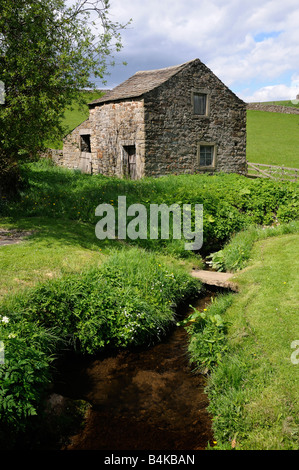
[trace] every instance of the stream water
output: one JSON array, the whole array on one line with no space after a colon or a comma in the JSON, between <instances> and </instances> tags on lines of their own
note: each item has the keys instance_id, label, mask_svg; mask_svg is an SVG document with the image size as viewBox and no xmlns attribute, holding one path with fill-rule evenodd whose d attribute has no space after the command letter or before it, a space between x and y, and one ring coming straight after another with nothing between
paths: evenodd
<instances>
[{"instance_id":1,"label":"stream water","mask_svg":"<svg viewBox=\"0 0 299 470\"><path fill-rule=\"evenodd\" d=\"M212 443L211 421L207 411L208 400L204 391L205 383L204 377L195 373L189 363L187 352L187 333L184 327L176 327L163 342L142 350L122 351L114 355L78 359L65 361L62 365L53 391L66 397L87 400L91 405L87 413L84 429L77 435L72 436L69 444L64 446L63 450L202 450ZM209 293L194 304L197 309L204 309L209 303L213 294Z\"/></svg>"}]
</instances>

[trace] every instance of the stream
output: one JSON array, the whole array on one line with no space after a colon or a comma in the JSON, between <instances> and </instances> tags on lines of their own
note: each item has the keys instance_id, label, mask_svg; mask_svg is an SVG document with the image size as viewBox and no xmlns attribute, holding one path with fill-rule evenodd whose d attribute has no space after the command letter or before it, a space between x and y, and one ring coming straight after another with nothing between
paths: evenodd
<instances>
[{"instance_id":1,"label":"stream","mask_svg":"<svg viewBox=\"0 0 299 470\"><path fill-rule=\"evenodd\" d=\"M212 447L213 440L210 417L207 411L208 400L204 391L205 379L202 375L194 373L188 359L187 350L187 333L184 327L175 327L162 342L150 347L132 351L126 350L113 354L94 357L79 357L66 359L60 364L59 371L54 386L53 393L67 398L85 400L91 405L88 410L84 427L79 433L72 436L67 443L59 450L204 450L209 443ZM192 304L199 310L206 308L214 294L206 291L206 295ZM192 312L187 308L186 316Z\"/></svg>"}]
</instances>

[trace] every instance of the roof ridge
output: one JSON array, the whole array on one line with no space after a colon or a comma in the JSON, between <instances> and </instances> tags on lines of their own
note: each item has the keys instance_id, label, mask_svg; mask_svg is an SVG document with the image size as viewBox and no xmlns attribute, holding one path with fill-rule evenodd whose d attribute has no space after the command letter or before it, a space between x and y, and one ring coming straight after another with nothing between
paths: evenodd
<instances>
[{"instance_id":1,"label":"roof ridge","mask_svg":"<svg viewBox=\"0 0 299 470\"><path fill-rule=\"evenodd\" d=\"M136 98L158 87L164 83L177 73L179 72L192 63L200 59L194 59L185 63L159 69L138 71L126 80L107 92L104 96L89 103L90 107L107 102L121 100L121 99Z\"/></svg>"},{"instance_id":2,"label":"roof ridge","mask_svg":"<svg viewBox=\"0 0 299 470\"><path fill-rule=\"evenodd\" d=\"M165 67L156 69L152 69L139 71L136 72L135 75L137 74L150 73L154 73L162 71L169 71L173 69L177 69L183 67L197 59L194 59L194 60L186 62L181 64Z\"/></svg>"}]
</instances>

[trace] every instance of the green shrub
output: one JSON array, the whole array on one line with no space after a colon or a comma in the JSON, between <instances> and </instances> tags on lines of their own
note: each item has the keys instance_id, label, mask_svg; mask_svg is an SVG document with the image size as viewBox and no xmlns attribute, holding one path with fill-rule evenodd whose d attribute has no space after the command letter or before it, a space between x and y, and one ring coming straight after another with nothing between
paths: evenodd
<instances>
[{"instance_id":1,"label":"green shrub","mask_svg":"<svg viewBox=\"0 0 299 470\"><path fill-rule=\"evenodd\" d=\"M150 204L191 204L194 209L194 204L203 204L204 228L203 252L208 255L215 247L225 243L235 233L251 225L257 224L270 225L274 223L288 222L299 218L299 193L297 184L264 179L251 179L235 174L221 174L171 175L159 178L146 178L136 181L105 177L101 175L89 175L53 166L46 159L26 166L23 170L29 183L20 200L12 204L7 204L2 207L3 215L15 217L38 216L58 217L67 220L78 220L95 225L98 219L95 215L95 208L102 203L112 204L117 209L118 196L127 196L127 206L136 203L144 204L149 210ZM126 240L129 245L137 245L146 249L169 253L178 257L188 257L193 254L184 249L183 240L152 240L148 237L144 240Z\"/></svg>"},{"instance_id":2,"label":"green shrub","mask_svg":"<svg viewBox=\"0 0 299 470\"><path fill-rule=\"evenodd\" d=\"M226 334L228 325L223 316L226 310L232 302L232 294L217 297L208 308L201 312L194 308L194 312L184 320L177 325L185 325L190 338L188 346L188 351L191 363L194 364L195 369L205 374L209 372L215 365L220 363L228 348L227 343L227 338Z\"/></svg>"},{"instance_id":3,"label":"green shrub","mask_svg":"<svg viewBox=\"0 0 299 470\"><path fill-rule=\"evenodd\" d=\"M19 319L15 323L11 317L2 316L0 323L0 337L4 347L4 360L0 367L0 442L7 441L9 435L10 440L16 439L19 431L23 431L29 418L37 414L44 394L51 380L51 365L54 359L54 354L60 340L55 333L25 319Z\"/></svg>"},{"instance_id":4,"label":"green shrub","mask_svg":"<svg viewBox=\"0 0 299 470\"><path fill-rule=\"evenodd\" d=\"M136 248L115 253L99 268L49 281L16 295L8 298L1 304L3 315L11 316L16 324L22 318L44 328L55 328L60 337L84 351L94 352L108 345L117 346L127 346L131 344L142 344L146 337L158 337L162 330L174 321L175 309L178 305L189 297L197 295L200 289L200 283L179 266L162 264L156 256Z\"/></svg>"}]
</instances>

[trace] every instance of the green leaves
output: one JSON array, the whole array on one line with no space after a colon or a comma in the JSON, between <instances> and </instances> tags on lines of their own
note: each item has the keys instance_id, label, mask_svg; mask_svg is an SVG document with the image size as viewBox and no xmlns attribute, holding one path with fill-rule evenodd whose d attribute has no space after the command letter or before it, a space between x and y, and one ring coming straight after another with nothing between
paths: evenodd
<instances>
[{"instance_id":1,"label":"green leaves","mask_svg":"<svg viewBox=\"0 0 299 470\"><path fill-rule=\"evenodd\" d=\"M0 336L5 346L5 359L4 364L0 365L0 419L2 426L7 424L17 430L22 429L25 425L26 419L30 416L36 415L42 394L50 380L50 366L53 360L52 352L56 349L59 340L53 332L35 323L29 322L23 317L15 321L15 316L11 316L9 322L4 326L0 324Z\"/></svg>"},{"instance_id":2,"label":"green leaves","mask_svg":"<svg viewBox=\"0 0 299 470\"><path fill-rule=\"evenodd\" d=\"M181 322L178 323L179 326L184 325L190 336L188 350L190 357L190 362L195 364L195 368L204 373L208 372L216 365L220 363L228 348L226 334L228 323L224 317L225 312L232 302L232 295L224 295L216 298L207 309L200 311L193 307L193 313Z\"/></svg>"}]
</instances>

